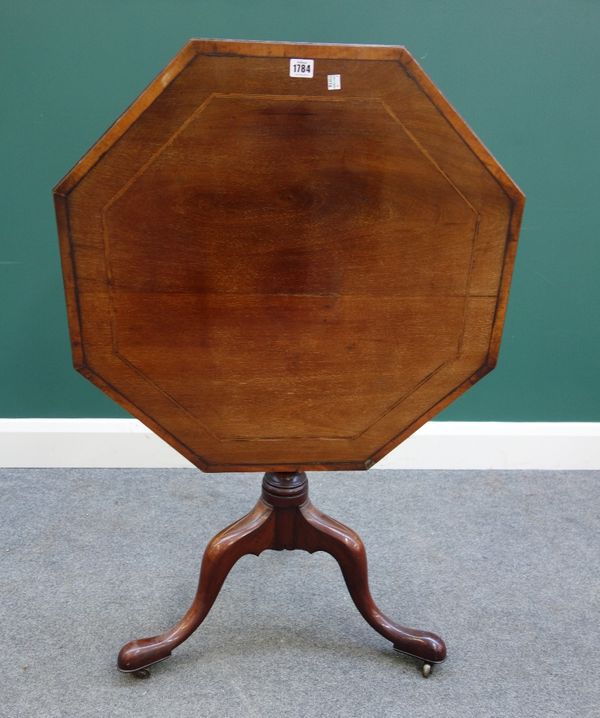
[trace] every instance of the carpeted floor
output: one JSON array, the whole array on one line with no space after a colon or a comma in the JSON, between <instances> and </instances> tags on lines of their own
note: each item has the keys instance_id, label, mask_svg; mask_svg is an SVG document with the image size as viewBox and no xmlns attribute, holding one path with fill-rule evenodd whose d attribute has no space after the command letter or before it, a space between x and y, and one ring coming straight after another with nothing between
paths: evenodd
<instances>
[{"instance_id":1,"label":"carpeted floor","mask_svg":"<svg viewBox=\"0 0 600 718\"><path fill-rule=\"evenodd\" d=\"M420 472L376 471L352 474L313 474L310 493L317 506L360 532L369 552L372 591L382 610L406 624L439 632L446 640L450 656L427 681L421 677L415 661L395 654L388 642L373 631L354 609L335 561L324 553L274 552L243 558L233 569L210 616L197 633L144 681L116 672L115 657L122 642L164 630L184 613L195 591L201 553L210 536L251 508L259 494L259 475L202 475L192 470L37 470L0 471L1 605L0 714L3 718L172 717L339 717L475 718L600 717L600 472Z\"/></svg>"}]
</instances>

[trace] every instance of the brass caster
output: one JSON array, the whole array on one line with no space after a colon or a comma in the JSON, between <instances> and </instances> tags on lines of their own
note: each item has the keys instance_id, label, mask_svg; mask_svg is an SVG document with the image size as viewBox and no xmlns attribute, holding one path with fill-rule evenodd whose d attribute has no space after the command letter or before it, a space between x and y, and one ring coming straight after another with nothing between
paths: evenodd
<instances>
[{"instance_id":1,"label":"brass caster","mask_svg":"<svg viewBox=\"0 0 600 718\"><path fill-rule=\"evenodd\" d=\"M137 678L140 679L146 679L150 677L151 673L149 669L147 668L142 668L135 671L132 671L132 675Z\"/></svg>"},{"instance_id":2,"label":"brass caster","mask_svg":"<svg viewBox=\"0 0 600 718\"><path fill-rule=\"evenodd\" d=\"M424 678L428 678L431 675L432 671L432 665L428 663L424 663L422 667L422 674Z\"/></svg>"}]
</instances>

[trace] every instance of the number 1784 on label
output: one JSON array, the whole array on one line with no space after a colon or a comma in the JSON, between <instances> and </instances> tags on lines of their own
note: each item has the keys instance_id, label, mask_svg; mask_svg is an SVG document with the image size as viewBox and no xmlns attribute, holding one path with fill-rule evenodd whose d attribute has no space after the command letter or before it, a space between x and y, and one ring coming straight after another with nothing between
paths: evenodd
<instances>
[{"instance_id":1,"label":"number 1784 on label","mask_svg":"<svg viewBox=\"0 0 600 718\"><path fill-rule=\"evenodd\" d=\"M290 77L297 77L312 78L314 74L314 60L310 59L290 59L289 72Z\"/></svg>"}]
</instances>

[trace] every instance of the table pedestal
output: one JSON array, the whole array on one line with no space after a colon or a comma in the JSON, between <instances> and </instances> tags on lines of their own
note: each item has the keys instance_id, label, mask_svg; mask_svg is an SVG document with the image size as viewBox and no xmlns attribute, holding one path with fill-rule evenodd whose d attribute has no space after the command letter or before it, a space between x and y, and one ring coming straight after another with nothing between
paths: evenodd
<instances>
[{"instance_id":1,"label":"table pedestal","mask_svg":"<svg viewBox=\"0 0 600 718\"><path fill-rule=\"evenodd\" d=\"M325 551L332 555L339 564L351 597L364 619L379 633L393 643L395 650L415 657L423 661L423 675L429 676L433 664L443 661L447 653L443 640L435 634L406 627L392 621L383 614L372 599L369 589L366 552L360 537L352 530L322 513L310 501L308 495L308 481L304 472L292 473L266 473L263 479L262 495L255 507L245 516L222 531L210 541L204 553L197 592L191 607L179 622L169 630L157 636L131 641L122 648L117 659L120 671L131 672L141 677L147 677L149 666L170 656L173 649L183 642L198 628L209 612L229 572L238 559L247 554L259 555L265 549L285 550Z\"/></svg>"}]
</instances>

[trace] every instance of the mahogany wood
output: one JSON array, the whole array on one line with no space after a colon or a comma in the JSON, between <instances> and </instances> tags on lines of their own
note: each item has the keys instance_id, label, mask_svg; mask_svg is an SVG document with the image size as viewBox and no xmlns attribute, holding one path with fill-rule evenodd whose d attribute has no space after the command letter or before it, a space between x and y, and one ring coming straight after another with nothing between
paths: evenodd
<instances>
[{"instance_id":1,"label":"mahogany wood","mask_svg":"<svg viewBox=\"0 0 600 718\"><path fill-rule=\"evenodd\" d=\"M249 514L216 536L205 551L195 602L178 624L162 635L130 642L119 653L119 668L133 672L168 656L206 617L228 573L240 556L269 549L327 550L338 562L353 600L366 621L398 649L430 663L443 661L446 649L440 637L396 624L379 611L369 592L365 549L356 533L320 512L309 502L304 469L367 469L494 367L497 359L524 200L522 193L403 47L192 40L54 189L74 364L79 371L204 471L266 471L262 498ZM295 78L289 73L291 58L314 59L314 77ZM341 89L329 90L330 75L340 76Z\"/></svg>"},{"instance_id":2,"label":"mahogany wood","mask_svg":"<svg viewBox=\"0 0 600 718\"><path fill-rule=\"evenodd\" d=\"M282 471L367 468L495 366L523 204L521 192L402 47L192 40L54 190L74 358L78 370L205 471ZM314 78L289 77L289 58L314 58ZM328 90L327 75L341 75L341 90Z\"/></svg>"},{"instance_id":3,"label":"mahogany wood","mask_svg":"<svg viewBox=\"0 0 600 718\"><path fill-rule=\"evenodd\" d=\"M209 543L203 557L197 593L189 610L177 624L167 631L157 636L132 641L122 648L118 657L118 666L121 670L134 672L166 658L199 627L208 614L229 572L238 559L247 554L258 555L265 550L301 549L308 552L325 551L337 560L353 601L363 617L374 629L391 642L397 650L431 663L442 662L447 654L443 640L433 633L409 628L396 623L383 614L374 602L369 590L366 553L362 541L354 531L322 513L310 502L308 495L308 482L305 473L284 474L280 473L268 473L264 475L262 495L255 507L244 517L222 531Z\"/></svg>"}]
</instances>

